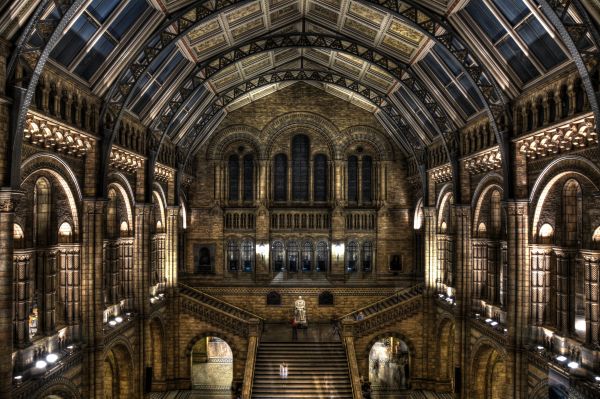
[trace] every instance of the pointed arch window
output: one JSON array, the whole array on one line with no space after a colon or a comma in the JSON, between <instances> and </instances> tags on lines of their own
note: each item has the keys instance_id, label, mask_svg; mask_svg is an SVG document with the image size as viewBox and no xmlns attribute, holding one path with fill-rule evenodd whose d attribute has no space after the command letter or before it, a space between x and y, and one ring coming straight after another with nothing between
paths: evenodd
<instances>
[{"instance_id":1,"label":"pointed arch window","mask_svg":"<svg viewBox=\"0 0 600 399\"><path fill-rule=\"evenodd\" d=\"M254 198L254 159L252 154L246 154L243 159L243 174L244 178L243 201L252 201Z\"/></svg>"},{"instance_id":2,"label":"pointed arch window","mask_svg":"<svg viewBox=\"0 0 600 399\"><path fill-rule=\"evenodd\" d=\"M362 259L362 268L364 272L369 272L372 270L373 250L373 244L370 242L366 242L363 244Z\"/></svg>"},{"instance_id":3,"label":"pointed arch window","mask_svg":"<svg viewBox=\"0 0 600 399\"><path fill-rule=\"evenodd\" d=\"M323 202L327 201L327 187L328 179L327 156L323 154L317 154L314 158L314 169L313 173L314 175L313 179L314 183L314 202Z\"/></svg>"},{"instance_id":4,"label":"pointed arch window","mask_svg":"<svg viewBox=\"0 0 600 399\"><path fill-rule=\"evenodd\" d=\"M227 257L228 267L229 271L233 272L238 271L239 267L239 250L237 242L233 241L229 241L227 245Z\"/></svg>"},{"instance_id":5,"label":"pointed arch window","mask_svg":"<svg viewBox=\"0 0 600 399\"><path fill-rule=\"evenodd\" d=\"M348 158L348 166L347 164L348 173L347 198L349 202L358 202L358 158L353 155Z\"/></svg>"},{"instance_id":6,"label":"pointed arch window","mask_svg":"<svg viewBox=\"0 0 600 399\"><path fill-rule=\"evenodd\" d=\"M229 193L228 197L230 201L237 201L239 198L239 158L237 154L233 154L229 156L228 162L229 184Z\"/></svg>"},{"instance_id":7,"label":"pointed arch window","mask_svg":"<svg viewBox=\"0 0 600 399\"><path fill-rule=\"evenodd\" d=\"M307 241L303 244L301 261L302 265L302 270L303 272L307 272L312 270L313 249L313 245L311 241Z\"/></svg>"},{"instance_id":8,"label":"pointed arch window","mask_svg":"<svg viewBox=\"0 0 600 399\"><path fill-rule=\"evenodd\" d=\"M350 241L347 247L347 272L356 272L357 270L358 258L358 244L354 241Z\"/></svg>"},{"instance_id":9,"label":"pointed arch window","mask_svg":"<svg viewBox=\"0 0 600 399\"><path fill-rule=\"evenodd\" d=\"M299 256L299 247L297 242L295 241L290 241L288 244L288 270L291 272L297 272L298 270Z\"/></svg>"},{"instance_id":10,"label":"pointed arch window","mask_svg":"<svg viewBox=\"0 0 600 399\"><path fill-rule=\"evenodd\" d=\"M287 178L288 180L287 171L287 156L284 154L278 154L275 156L274 175L274 201L287 201Z\"/></svg>"},{"instance_id":11,"label":"pointed arch window","mask_svg":"<svg viewBox=\"0 0 600 399\"><path fill-rule=\"evenodd\" d=\"M323 241L319 241L317 245L317 256L316 271L321 272L326 272L328 268L328 263L329 255L327 242Z\"/></svg>"},{"instance_id":12,"label":"pointed arch window","mask_svg":"<svg viewBox=\"0 0 600 399\"><path fill-rule=\"evenodd\" d=\"M272 250L273 270L276 272L284 271L285 267L285 249L283 243L280 241L275 241L272 246Z\"/></svg>"},{"instance_id":13,"label":"pointed arch window","mask_svg":"<svg viewBox=\"0 0 600 399\"><path fill-rule=\"evenodd\" d=\"M242 270L245 272L252 272L253 268L254 253L255 253L254 249L254 245L252 240L244 240L242 244Z\"/></svg>"},{"instance_id":14,"label":"pointed arch window","mask_svg":"<svg viewBox=\"0 0 600 399\"><path fill-rule=\"evenodd\" d=\"M295 201L309 201L309 159L310 145L308 136L304 135L295 135L292 140L292 199Z\"/></svg>"},{"instance_id":15,"label":"pointed arch window","mask_svg":"<svg viewBox=\"0 0 600 399\"><path fill-rule=\"evenodd\" d=\"M371 203L372 201L372 156L364 156L362 159L362 199L363 203Z\"/></svg>"}]
</instances>

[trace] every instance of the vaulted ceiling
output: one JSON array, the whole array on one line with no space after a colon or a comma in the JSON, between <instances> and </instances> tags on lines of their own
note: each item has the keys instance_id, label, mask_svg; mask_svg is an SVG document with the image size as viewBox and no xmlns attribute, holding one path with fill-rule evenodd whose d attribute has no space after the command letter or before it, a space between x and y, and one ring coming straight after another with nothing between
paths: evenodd
<instances>
[{"instance_id":1,"label":"vaulted ceiling","mask_svg":"<svg viewBox=\"0 0 600 399\"><path fill-rule=\"evenodd\" d=\"M509 101L542 76L571 61L567 50L535 0L296 0L89 0L84 2L50 54L50 63L70 73L105 101L104 115L109 129L115 129L124 113L133 114L153 130L157 137L168 137L179 146L193 150L202 138L206 138L229 111L297 81L305 81L374 113L407 155L416 147L428 145L439 136L455 131L477 115ZM41 1L30 1L4 6L0 27L6 37L16 37ZM45 18L60 14L54 2L46 1Z\"/></svg>"}]
</instances>

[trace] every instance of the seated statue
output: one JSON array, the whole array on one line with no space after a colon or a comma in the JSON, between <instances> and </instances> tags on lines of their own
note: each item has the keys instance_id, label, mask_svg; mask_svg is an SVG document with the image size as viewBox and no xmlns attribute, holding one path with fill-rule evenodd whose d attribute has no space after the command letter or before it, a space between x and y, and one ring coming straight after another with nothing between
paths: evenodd
<instances>
[{"instance_id":1,"label":"seated statue","mask_svg":"<svg viewBox=\"0 0 600 399\"><path fill-rule=\"evenodd\" d=\"M306 312L306 306L305 302L300 295L296 301L295 300L294 318L296 322L299 327L306 327L307 325Z\"/></svg>"}]
</instances>

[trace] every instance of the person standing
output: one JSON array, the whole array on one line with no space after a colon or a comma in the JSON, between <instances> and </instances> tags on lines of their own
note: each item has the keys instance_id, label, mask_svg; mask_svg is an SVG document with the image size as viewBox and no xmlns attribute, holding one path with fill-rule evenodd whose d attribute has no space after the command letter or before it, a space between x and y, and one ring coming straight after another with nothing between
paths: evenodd
<instances>
[{"instance_id":1,"label":"person standing","mask_svg":"<svg viewBox=\"0 0 600 399\"><path fill-rule=\"evenodd\" d=\"M287 379L288 373L288 366L286 362L285 361L280 364L280 377L283 379Z\"/></svg>"}]
</instances>

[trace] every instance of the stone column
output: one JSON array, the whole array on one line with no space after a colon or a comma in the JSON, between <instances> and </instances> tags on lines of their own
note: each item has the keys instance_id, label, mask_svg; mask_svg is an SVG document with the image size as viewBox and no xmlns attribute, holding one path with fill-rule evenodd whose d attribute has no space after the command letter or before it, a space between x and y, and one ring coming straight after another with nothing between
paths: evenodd
<instances>
[{"instance_id":1,"label":"stone column","mask_svg":"<svg viewBox=\"0 0 600 399\"><path fill-rule=\"evenodd\" d=\"M258 162L258 166L259 170L258 175L258 191L256 197L259 203L266 203L268 196L268 184L267 173L268 159L260 159Z\"/></svg>"},{"instance_id":2,"label":"stone column","mask_svg":"<svg viewBox=\"0 0 600 399\"><path fill-rule=\"evenodd\" d=\"M360 381L360 372L358 365L356 354L356 350L354 345L353 326L355 322L350 320L342 320L342 336L343 342L346 352L348 363L353 394L353 399L363 399Z\"/></svg>"},{"instance_id":3,"label":"stone column","mask_svg":"<svg viewBox=\"0 0 600 399\"><path fill-rule=\"evenodd\" d=\"M30 271L31 263L31 253L22 252L14 255L14 288L15 313L14 317L15 321L15 342L18 348L25 348L29 343L29 334L28 317L31 311L29 307L30 299L30 291L31 275Z\"/></svg>"},{"instance_id":4,"label":"stone column","mask_svg":"<svg viewBox=\"0 0 600 399\"><path fill-rule=\"evenodd\" d=\"M82 233L81 268L82 273L81 288L81 298L83 319L82 324L82 338L85 346L83 367L84 373L82 388L83 395L87 397L104 397L103 374L103 316L104 296L102 284L104 277L103 246L106 201L92 198L84 198L82 205L82 212L81 229Z\"/></svg>"},{"instance_id":5,"label":"stone column","mask_svg":"<svg viewBox=\"0 0 600 399\"><path fill-rule=\"evenodd\" d=\"M540 327L547 321L549 311L548 307L550 302L551 270L551 259L552 249L547 246L533 246L531 250L531 311L532 309L531 319L532 325ZM543 337L537 336L538 339Z\"/></svg>"},{"instance_id":6,"label":"stone column","mask_svg":"<svg viewBox=\"0 0 600 399\"><path fill-rule=\"evenodd\" d=\"M528 341L528 331L530 295L530 278L529 235L528 200L509 200L507 204L507 235L508 275L507 302L506 306L507 314L508 344L507 351L509 355L507 360L508 380L510 387L507 392L509 397L518 398L525 397L527 392L527 379L526 360L522 353L522 349Z\"/></svg>"},{"instance_id":7,"label":"stone column","mask_svg":"<svg viewBox=\"0 0 600 399\"><path fill-rule=\"evenodd\" d=\"M484 240L474 240L472 248L473 248L473 286L472 299L475 301L486 298L487 290L487 286L486 282L488 273L488 243Z\"/></svg>"},{"instance_id":8,"label":"stone column","mask_svg":"<svg viewBox=\"0 0 600 399\"><path fill-rule=\"evenodd\" d=\"M166 210L166 229L165 252L165 260L164 277L166 280L166 289L171 296L174 292L173 290L177 284L178 247L179 215L179 206L168 206Z\"/></svg>"},{"instance_id":9,"label":"stone column","mask_svg":"<svg viewBox=\"0 0 600 399\"><path fill-rule=\"evenodd\" d=\"M433 294L436 290L437 281L442 278L438 274L438 265L436 229L436 211L435 207L423 207L423 214L424 218L423 223L424 235L423 240L425 247L425 258L424 262L425 272L425 282L426 290L429 295Z\"/></svg>"},{"instance_id":10,"label":"stone column","mask_svg":"<svg viewBox=\"0 0 600 399\"><path fill-rule=\"evenodd\" d=\"M150 238L150 224L152 209L152 204L136 204L135 211L134 265L135 307L138 312L144 314L148 312L150 304L149 298L150 298L151 273Z\"/></svg>"},{"instance_id":11,"label":"stone column","mask_svg":"<svg viewBox=\"0 0 600 399\"><path fill-rule=\"evenodd\" d=\"M486 298L489 303L495 305L499 305L499 288L500 284L499 279L500 274L499 270L500 266L500 250L499 241L493 240L487 243L487 289Z\"/></svg>"},{"instance_id":12,"label":"stone column","mask_svg":"<svg viewBox=\"0 0 600 399\"><path fill-rule=\"evenodd\" d=\"M18 194L8 189L2 189L0 192L0 397L10 399L12 386L12 361L13 337L13 228L17 195Z\"/></svg>"},{"instance_id":13,"label":"stone column","mask_svg":"<svg viewBox=\"0 0 600 399\"><path fill-rule=\"evenodd\" d=\"M248 348L246 362L243 380L242 393L242 399L251 399L251 389L254 378L254 371L258 346L260 340L261 324L258 319L249 319L249 325Z\"/></svg>"},{"instance_id":14,"label":"stone column","mask_svg":"<svg viewBox=\"0 0 600 399\"><path fill-rule=\"evenodd\" d=\"M585 314L586 328L586 343L593 347L597 347L600 343L600 255L600 251L582 251L582 255L584 263L585 286L584 287Z\"/></svg>"},{"instance_id":15,"label":"stone column","mask_svg":"<svg viewBox=\"0 0 600 399\"><path fill-rule=\"evenodd\" d=\"M571 308L574 308L573 304L570 279L571 273L575 273L575 266L572 258L574 254L570 251L559 248L554 248L554 252L556 256L555 263L555 267L556 285L555 289L556 297L556 327L562 336L567 336L573 329L573 324L570 320L574 318L574 312L570 312Z\"/></svg>"}]
</instances>

